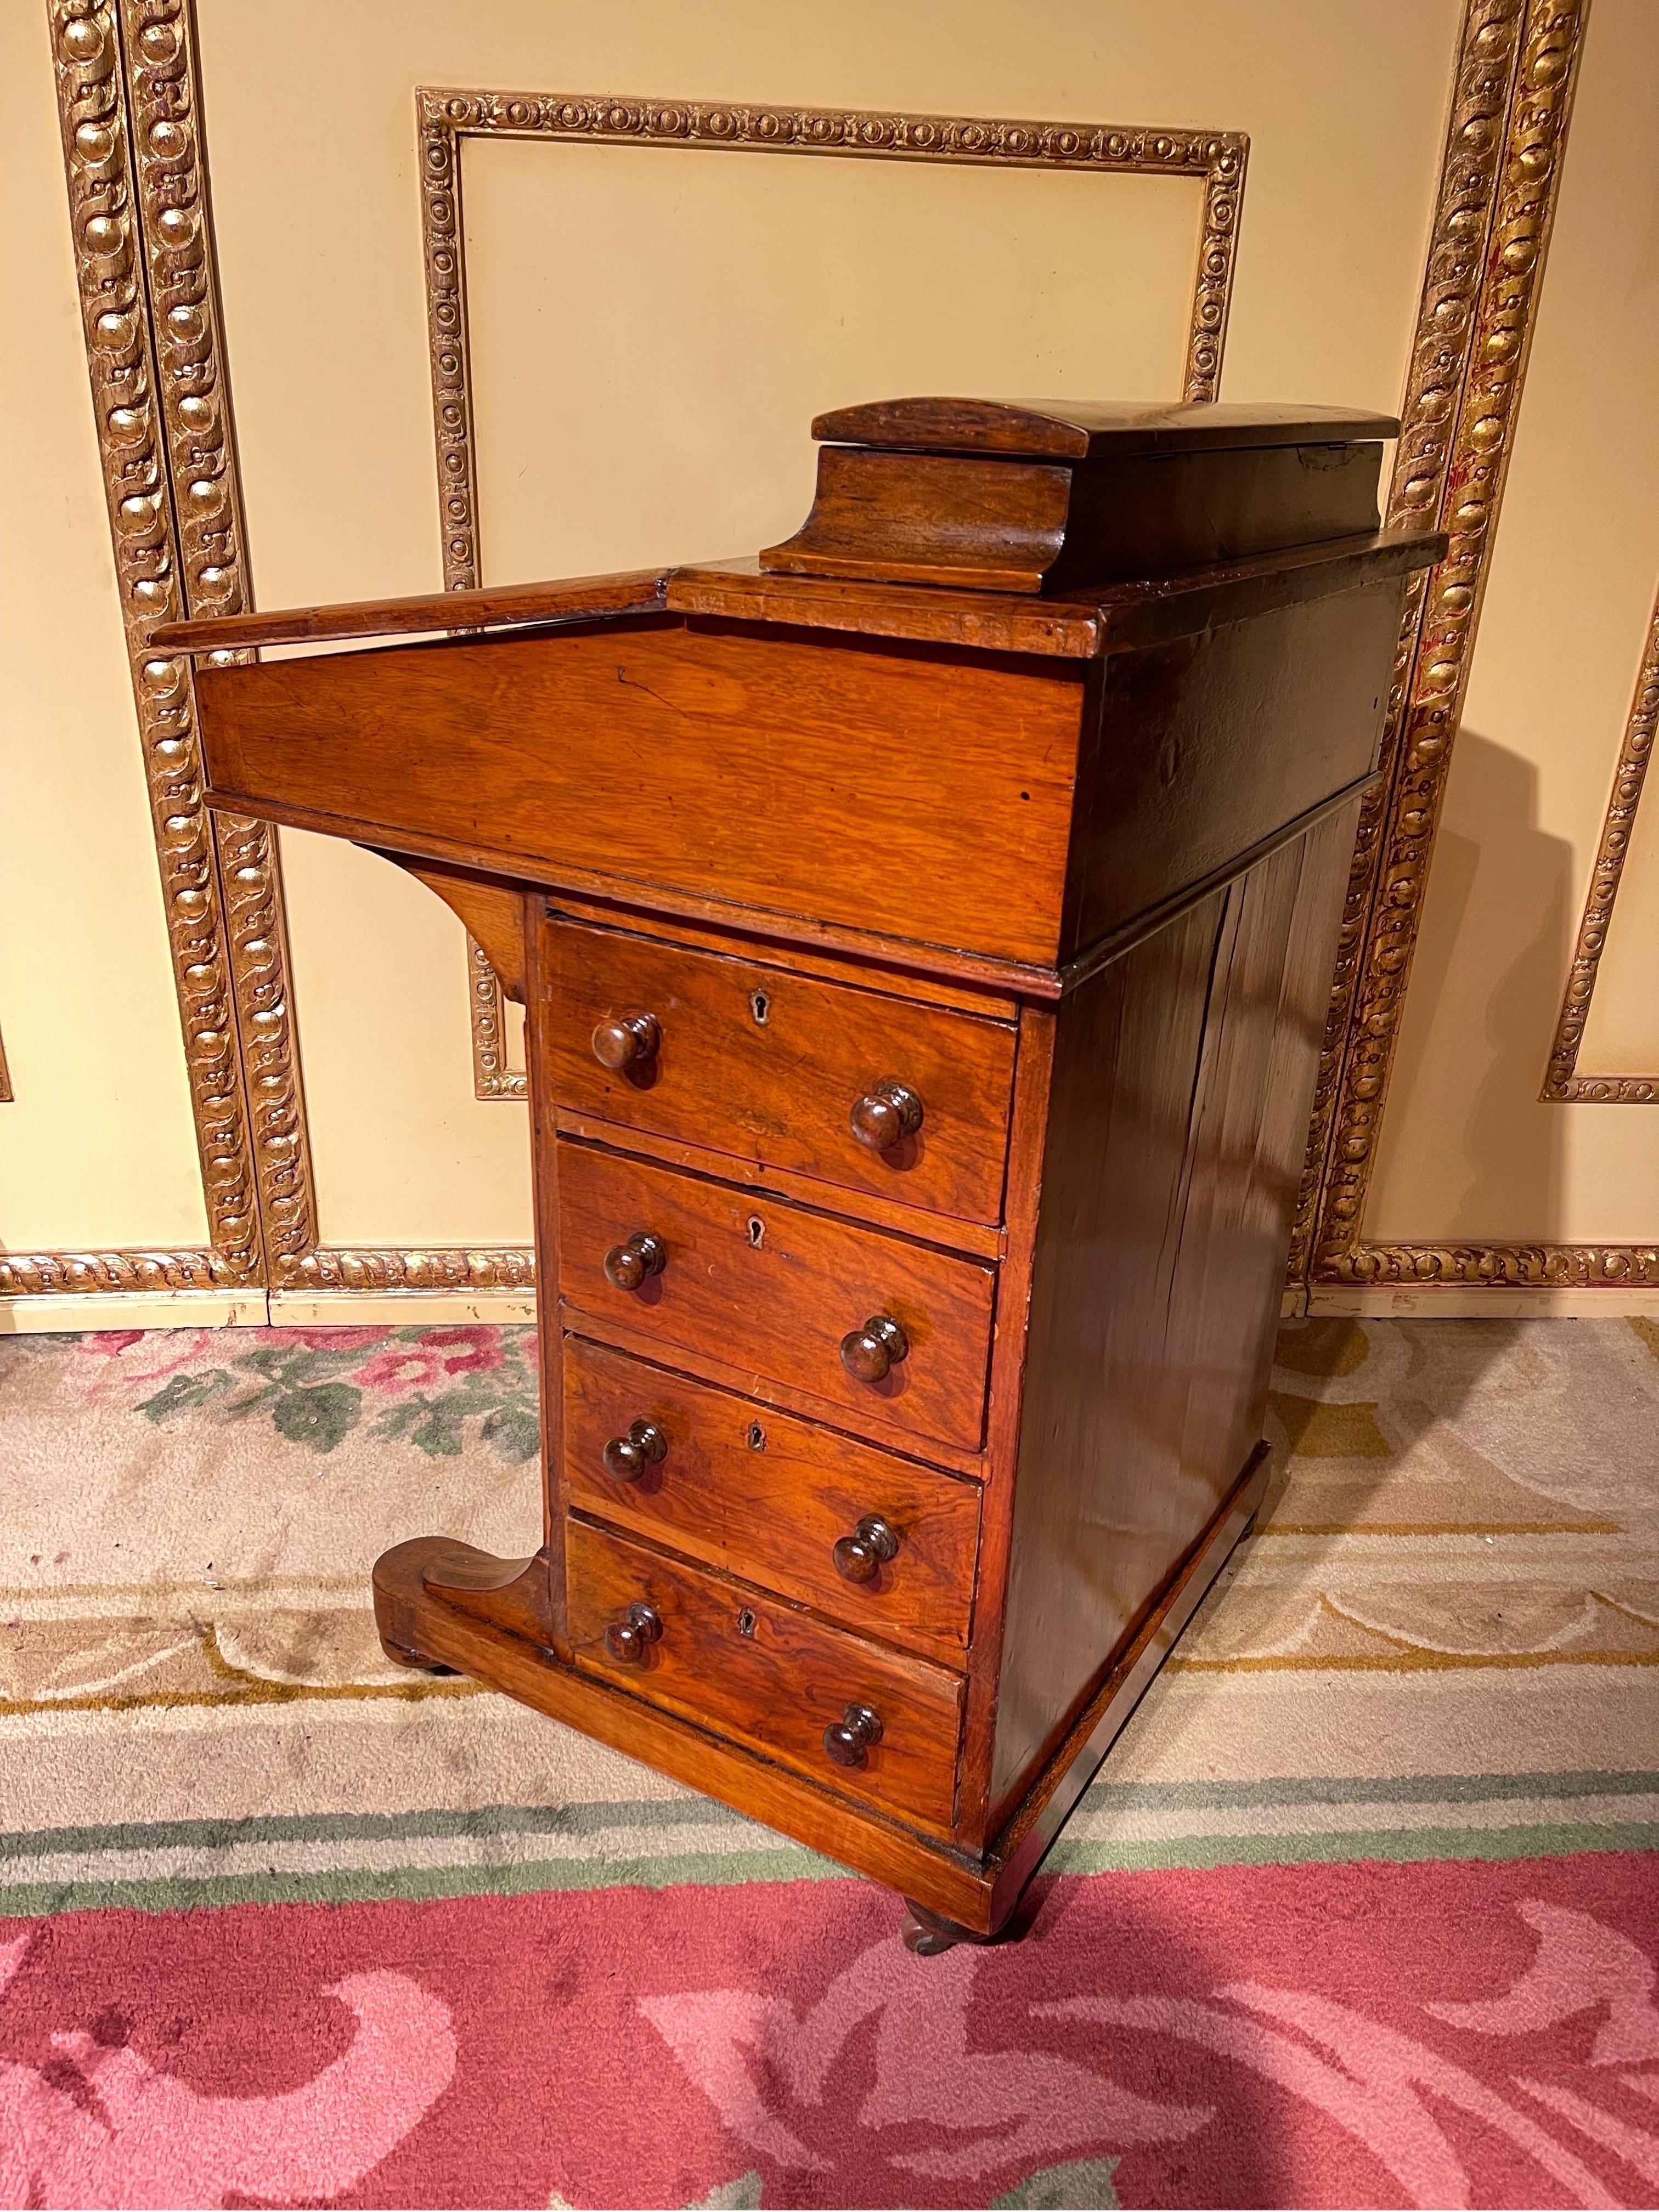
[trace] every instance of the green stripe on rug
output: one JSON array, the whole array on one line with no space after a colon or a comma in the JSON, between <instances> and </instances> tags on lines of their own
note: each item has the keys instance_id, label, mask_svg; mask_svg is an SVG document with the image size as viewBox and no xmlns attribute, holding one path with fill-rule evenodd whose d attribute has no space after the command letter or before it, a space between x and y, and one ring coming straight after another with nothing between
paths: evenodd
<instances>
[{"instance_id":1,"label":"green stripe on rug","mask_svg":"<svg viewBox=\"0 0 1659 2212\"><path fill-rule=\"evenodd\" d=\"M330 1904L625 1887L711 1886L846 1878L836 1865L707 1799L687 1797L537 1808L501 1806L388 1814L325 1814L65 1827L0 1838L14 1879L0 1884L0 1915L34 1916L115 1907L161 1912L251 1903ZM1357 1861L1501 1860L1659 1849L1659 1776L1583 1772L1485 1777L1285 1778L1225 1784L1103 1784L1091 1791L1047 1862L1050 1871L1078 1873ZM1248 1826L1252 1811L1415 1807L1440 1816L1413 1824ZM1136 1816L1199 1812L1191 1831L1135 1835ZM1456 1820L1456 1810L1492 1812L1514 1805L1510 1820ZM1121 1815L1131 1833L1091 1833ZM1578 1817L1540 1818L1555 1802ZM1605 1818L1584 1818L1599 1799L1607 1802ZM1227 1832L1229 1810L1245 1823Z\"/></svg>"},{"instance_id":2,"label":"green stripe on rug","mask_svg":"<svg viewBox=\"0 0 1659 2212\"><path fill-rule=\"evenodd\" d=\"M233 1844L294 1842L375 1842L518 1835L590 1836L622 1828L750 1826L744 1816L713 1799L688 1795L678 1798L592 1802L547 1806L494 1805L466 1809L436 1808L402 1813L246 1816L147 1823L136 1821L0 1833L0 1862L60 1852L222 1848ZM1095 1784L1080 1800L1074 1818L1092 1814L1191 1809L1205 1813L1289 1806L1397 1804L1431 1806L1534 1800L1659 1796L1659 1771L1577 1771L1369 1778L1268 1778L1249 1781Z\"/></svg>"},{"instance_id":3,"label":"green stripe on rug","mask_svg":"<svg viewBox=\"0 0 1659 2212\"><path fill-rule=\"evenodd\" d=\"M380 1870L344 1868L325 1874L212 1876L102 1881L91 1879L0 1887L0 1917L40 1917L72 1911L118 1909L160 1913L248 1905L341 1905L386 1901L426 1902L452 1897L578 1891L605 1887L722 1887L756 1881L861 1879L848 1870L797 1845L746 1854L584 1861L524 1862L512 1864Z\"/></svg>"},{"instance_id":4,"label":"green stripe on rug","mask_svg":"<svg viewBox=\"0 0 1659 2212\"><path fill-rule=\"evenodd\" d=\"M1300 1836L1214 1835L1133 1842L1100 1843L1061 1837L1045 1862L1045 1871L1086 1874L1221 1866L1361 1862L1503 1861L1596 1853L1659 1851L1659 1819L1635 1822L1590 1824L1519 1824L1507 1828L1433 1827L1402 1831L1353 1829Z\"/></svg>"}]
</instances>

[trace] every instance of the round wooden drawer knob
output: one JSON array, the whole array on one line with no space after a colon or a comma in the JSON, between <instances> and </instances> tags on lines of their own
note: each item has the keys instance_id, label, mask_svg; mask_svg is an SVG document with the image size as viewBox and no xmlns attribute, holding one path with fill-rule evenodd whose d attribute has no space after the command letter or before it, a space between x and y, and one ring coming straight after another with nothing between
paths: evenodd
<instances>
[{"instance_id":1,"label":"round wooden drawer knob","mask_svg":"<svg viewBox=\"0 0 1659 2212\"><path fill-rule=\"evenodd\" d=\"M616 1287L625 1291L637 1291L648 1278L662 1273L668 1255L663 1240L651 1232L639 1231L630 1236L625 1243L611 1248L605 1255L603 1269L609 1281Z\"/></svg>"},{"instance_id":2,"label":"round wooden drawer knob","mask_svg":"<svg viewBox=\"0 0 1659 2212\"><path fill-rule=\"evenodd\" d=\"M855 1703L848 1705L841 1719L827 1726L823 1733L824 1749L833 1762L845 1768L860 1768L867 1764L868 1749L881 1740L883 1729L879 1717L868 1706Z\"/></svg>"},{"instance_id":3,"label":"round wooden drawer knob","mask_svg":"<svg viewBox=\"0 0 1659 2212\"><path fill-rule=\"evenodd\" d=\"M883 1380L895 1365L908 1356L908 1341L902 1325L887 1316L878 1316L868 1320L862 1328L849 1332L841 1341L840 1356L846 1372L859 1381L872 1383Z\"/></svg>"},{"instance_id":4,"label":"round wooden drawer knob","mask_svg":"<svg viewBox=\"0 0 1659 2212\"><path fill-rule=\"evenodd\" d=\"M660 1027L655 1018L647 1012L615 1017L600 1023L592 1033L592 1047L595 1058L608 1069L617 1073L641 1065L655 1058L660 1045Z\"/></svg>"},{"instance_id":5,"label":"round wooden drawer knob","mask_svg":"<svg viewBox=\"0 0 1659 2212\"><path fill-rule=\"evenodd\" d=\"M851 1109L850 1125L854 1135L860 1143L875 1151L888 1151L920 1127L923 1118L922 1101L912 1090L896 1079L887 1079L856 1100Z\"/></svg>"},{"instance_id":6,"label":"round wooden drawer knob","mask_svg":"<svg viewBox=\"0 0 1659 2212\"><path fill-rule=\"evenodd\" d=\"M638 1481L649 1464L661 1462L665 1456L669 1443L664 1431L657 1425L642 1419L633 1421L626 1435L611 1439L604 1447L603 1460L606 1472L617 1481Z\"/></svg>"},{"instance_id":7,"label":"round wooden drawer knob","mask_svg":"<svg viewBox=\"0 0 1659 2212\"><path fill-rule=\"evenodd\" d=\"M659 1615L648 1604L636 1602L630 1605L625 1617L607 1626L605 1634L606 1650L612 1660L623 1664L641 1664L645 1661L650 1645L661 1638L664 1627Z\"/></svg>"},{"instance_id":8,"label":"round wooden drawer knob","mask_svg":"<svg viewBox=\"0 0 1659 2212\"><path fill-rule=\"evenodd\" d=\"M861 1517L852 1534L837 1539L832 1548L833 1563L839 1575L849 1583L862 1584L875 1580L882 1565L897 1555L899 1539L890 1525L876 1515Z\"/></svg>"}]
</instances>

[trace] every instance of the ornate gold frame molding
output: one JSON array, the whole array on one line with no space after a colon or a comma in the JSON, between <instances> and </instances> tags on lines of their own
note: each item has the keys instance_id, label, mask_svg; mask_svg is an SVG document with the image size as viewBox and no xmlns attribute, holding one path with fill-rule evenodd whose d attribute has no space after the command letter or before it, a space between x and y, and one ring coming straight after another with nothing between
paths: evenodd
<instances>
[{"instance_id":1,"label":"ornate gold frame molding","mask_svg":"<svg viewBox=\"0 0 1659 2212\"><path fill-rule=\"evenodd\" d=\"M0 1292L259 1287L271 1237L308 1220L309 1173L287 1006L285 942L278 861L265 824L210 816L204 805L190 671L184 661L152 653L148 636L157 623L187 615L233 611L245 605L240 485L225 391L195 87L192 23L181 0L47 0L76 272L119 592L158 854L209 1224L210 1246L191 1251L12 1255L0 1261Z\"/></svg>"},{"instance_id":2,"label":"ornate gold frame molding","mask_svg":"<svg viewBox=\"0 0 1659 2212\"><path fill-rule=\"evenodd\" d=\"M98 436L184 1030L211 1242L203 1250L13 1254L0 1258L0 1293L112 1293L210 1289L524 1290L532 1279L524 1250L334 1249L319 1244L303 1098L290 1008L285 921L276 842L267 824L209 813L204 805L188 665L150 652L149 633L162 621L246 607L245 532L219 308L193 14L188 0L48 0L72 229Z\"/></svg>"},{"instance_id":3,"label":"ornate gold frame molding","mask_svg":"<svg viewBox=\"0 0 1659 2212\"><path fill-rule=\"evenodd\" d=\"M531 94L420 88L416 93L429 349L446 587L475 589L482 582L462 204L461 143L469 137L944 162L1202 179L1206 191L1186 354L1185 398L1212 402L1218 391L1249 147L1245 134L1000 118L686 101L600 94ZM476 1096L487 1099L525 1097L525 1077L506 1070L501 1054L504 1001L483 949L468 938L467 959Z\"/></svg>"},{"instance_id":4,"label":"ornate gold frame molding","mask_svg":"<svg viewBox=\"0 0 1659 2212\"><path fill-rule=\"evenodd\" d=\"M469 933L466 938L471 994L469 1006L474 1094L479 1100L525 1099L527 1096L527 1072L512 1068L507 1063L506 1003L501 982L484 950Z\"/></svg>"},{"instance_id":5,"label":"ornate gold frame molding","mask_svg":"<svg viewBox=\"0 0 1659 2212\"><path fill-rule=\"evenodd\" d=\"M1659 599L1656 599L1629 716L1626 726L1541 1097L1546 1103L1659 1104L1659 1076L1586 1076L1577 1073L1577 1059L1659 720Z\"/></svg>"},{"instance_id":6,"label":"ornate gold frame molding","mask_svg":"<svg viewBox=\"0 0 1659 2212\"><path fill-rule=\"evenodd\" d=\"M1388 712L1382 780L1361 810L1289 1270L1316 1297L1321 1286L1468 1285L1615 1287L1659 1282L1659 1259L1646 1247L1370 1243L1362 1238L1363 1212L1504 483L1554 207L1589 0L1468 0L1428 258L1388 510L1389 524L1447 530L1451 546L1408 602Z\"/></svg>"}]
</instances>

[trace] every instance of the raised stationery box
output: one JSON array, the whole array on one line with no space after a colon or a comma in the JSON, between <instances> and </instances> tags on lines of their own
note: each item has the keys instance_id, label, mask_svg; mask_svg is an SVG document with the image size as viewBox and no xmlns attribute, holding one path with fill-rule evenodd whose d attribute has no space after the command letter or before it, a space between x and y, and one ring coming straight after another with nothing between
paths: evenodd
<instances>
[{"instance_id":1,"label":"raised stationery box","mask_svg":"<svg viewBox=\"0 0 1659 2212\"><path fill-rule=\"evenodd\" d=\"M924 1952L1002 1928L1059 1826L1258 1507L1267 1475L1261 1421L1358 798L1371 775L1408 580L1443 542L1376 532L1377 462L1392 422L1329 410L1098 406L921 398L821 417L818 495L803 530L756 561L174 626L155 649L199 654L197 702L213 804L356 839L404 865L461 915L526 1012L543 1376L543 1546L507 1561L434 1535L398 1546L374 1570L381 1641L400 1664L463 1669L902 1891L911 1948ZM234 655L285 646L307 654L254 665Z\"/></svg>"}]
</instances>

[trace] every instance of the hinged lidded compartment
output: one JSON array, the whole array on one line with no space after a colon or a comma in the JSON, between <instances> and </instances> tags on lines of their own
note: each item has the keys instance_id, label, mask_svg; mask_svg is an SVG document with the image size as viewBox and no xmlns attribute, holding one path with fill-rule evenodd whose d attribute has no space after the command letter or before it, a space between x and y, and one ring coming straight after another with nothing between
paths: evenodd
<instances>
[{"instance_id":1,"label":"hinged lidded compartment","mask_svg":"<svg viewBox=\"0 0 1659 2212\"><path fill-rule=\"evenodd\" d=\"M811 427L821 449L813 511L798 534L760 554L760 568L772 573L1036 593L1058 592L1236 559L1376 531L1382 443L1399 432L1393 418L1338 408L933 398L878 401L819 416Z\"/></svg>"}]
</instances>

